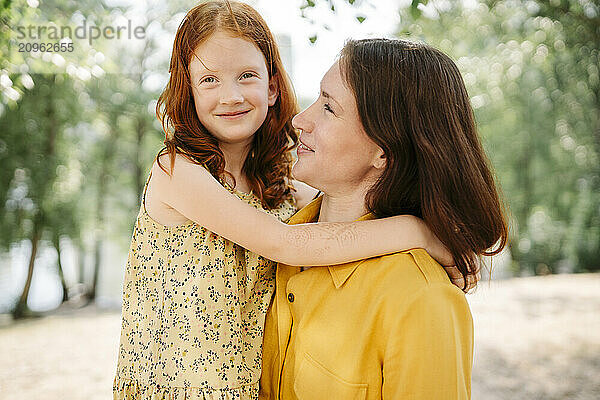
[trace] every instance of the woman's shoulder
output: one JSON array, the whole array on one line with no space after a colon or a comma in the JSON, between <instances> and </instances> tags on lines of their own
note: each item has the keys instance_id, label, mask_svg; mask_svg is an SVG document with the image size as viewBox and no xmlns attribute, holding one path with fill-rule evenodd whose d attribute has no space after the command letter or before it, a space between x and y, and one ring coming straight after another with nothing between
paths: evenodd
<instances>
[{"instance_id":1,"label":"woman's shoulder","mask_svg":"<svg viewBox=\"0 0 600 400\"><path fill-rule=\"evenodd\" d=\"M448 276L443 267L432 258L424 249L416 248L367 260L372 265L368 265L362 268L367 270L372 266L373 272L378 274L378 281L383 282L380 289L387 291L395 296L401 292L403 296L409 296L425 289L430 289L434 292L439 289L445 287L457 290L457 294L464 294L456 286L452 284Z\"/></svg>"},{"instance_id":2,"label":"woman's shoulder","mask_svg":"<svg viewBox=\"0 0 600 400\"><path fill-rule=\"evenodd\" d=\"M442 266L435 261L424 249L413 249L375 258L371 265L364 265L363 271L371 270L370 274L376 275L370 279L377 282L377 298L384 314L393 316L395 318L416 308L421 308L423 304L448 311L453 310L468 313L468 305L464 293L451 282Z\"/></svg>"}]
</instances>

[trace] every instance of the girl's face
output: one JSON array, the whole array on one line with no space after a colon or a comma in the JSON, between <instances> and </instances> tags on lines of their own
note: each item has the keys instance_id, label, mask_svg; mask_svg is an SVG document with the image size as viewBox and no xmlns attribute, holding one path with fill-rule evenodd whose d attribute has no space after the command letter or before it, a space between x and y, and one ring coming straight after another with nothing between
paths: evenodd
<instances>
[{"instance_id":1,"label":"girl's face","mask_svg":"<svg viewBox=\"0 0 600 400\"><path fill-rule=\"evenodd\" d=\"M338 194L356 190L368 183L372 184L382 171L385 164L384 152L367 135L361 123L353 93L343 80L338 62L336 62L325 75L321 82L321 91L317 100L308 108L293 118L292 123L294 127L301 130L298 152L298 159L293 168L293 174L295 178L323 191L328 194Z\"/></svg>"},{"instance_id":2,"label":"girl's face","mask_svg":"<svg viewBox=\"0 0 600 400\"><path fill-rule=\"evenodd\" d=\"M269 106L273 106L277 98L278 89L275 83L270 83L264 56L255 44L242 38L218 31L196 48L189 66L193 95L197 116L205 128L221 142L232 144L250 144L253 135L265 120Z\"/></svg>"}]
</instances>

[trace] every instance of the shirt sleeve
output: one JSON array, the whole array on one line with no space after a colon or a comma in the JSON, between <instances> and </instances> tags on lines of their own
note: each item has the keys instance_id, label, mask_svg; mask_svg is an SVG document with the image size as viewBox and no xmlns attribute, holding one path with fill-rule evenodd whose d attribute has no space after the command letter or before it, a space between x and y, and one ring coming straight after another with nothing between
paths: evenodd
<instances>
[{"instance_id":1,"label":"shirt sleeve","mask_svg":"<svg viewBox=\"0 0 600 400\"><path fill-rule=\"evenodd\" d=\"M457 400L470 399L473 344L473 326L471 314L464 295L458 289L447 284L435 284L426 287L416 294L402 315L389 316L388 321L396 321L389 324L391 328L385 349L383 368L383 399L440 400Z\"/></svg>"}]
</instances>

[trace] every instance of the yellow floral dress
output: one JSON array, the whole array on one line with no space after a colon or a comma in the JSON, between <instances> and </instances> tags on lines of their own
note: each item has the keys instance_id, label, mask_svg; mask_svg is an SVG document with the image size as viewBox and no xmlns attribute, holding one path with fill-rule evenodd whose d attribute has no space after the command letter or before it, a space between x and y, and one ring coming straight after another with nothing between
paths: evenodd
<instances>
[{"instance_id":1,"label":"yellow floral dress","mask_svg":"<svg viewBox=\"0 0 600 400\"><path fill-rule=\"evenodd\" d=\"M113 385L113 399L158 400L257 399L259 390L263 331L266 313L274 290L275 263L247 250L193 222L171 227L160 225L148 215L144 205L147 180L139 213L135 224L125 272L123 290L122 323L117 369ZM275 210L264 210L285 222L295 211L295 206L287 200ZM252 193L242 193L225 184L225 188L256 208L262 209L259 199Z\"/></svg>"}]
</instances>

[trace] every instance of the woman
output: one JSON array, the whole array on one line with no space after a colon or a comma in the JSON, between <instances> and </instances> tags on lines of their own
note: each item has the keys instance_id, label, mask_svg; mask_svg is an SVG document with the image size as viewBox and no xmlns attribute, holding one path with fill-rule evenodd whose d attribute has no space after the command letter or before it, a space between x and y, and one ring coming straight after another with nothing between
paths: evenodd
<instances>
[{"instance_id":1,"label":"woman","mask_svg":"<svg viewBox=\"0 0 600 400\"><path fill-rule=\"evenodd\" d=\"M291 218L291 224L319 221L343 222L409 214L421 217L452 253L462 274L467 276L476 270L478 254L497 254L506 244L507 230L495 184L477 135L468 96L458 69L446 55L426 45L402 40L370 39L348 42L342 50L340 58L323 77L319 99L293 120L294 127L301 130L299 158L293 169L294 176L325 193ZM451 284L444 270L423 250L419 249L350 263L336 268L277 268L276 292L265 326L261 399L469 399L473 341L472 317L463 293Z\"/></svg>"}]
</instances>

